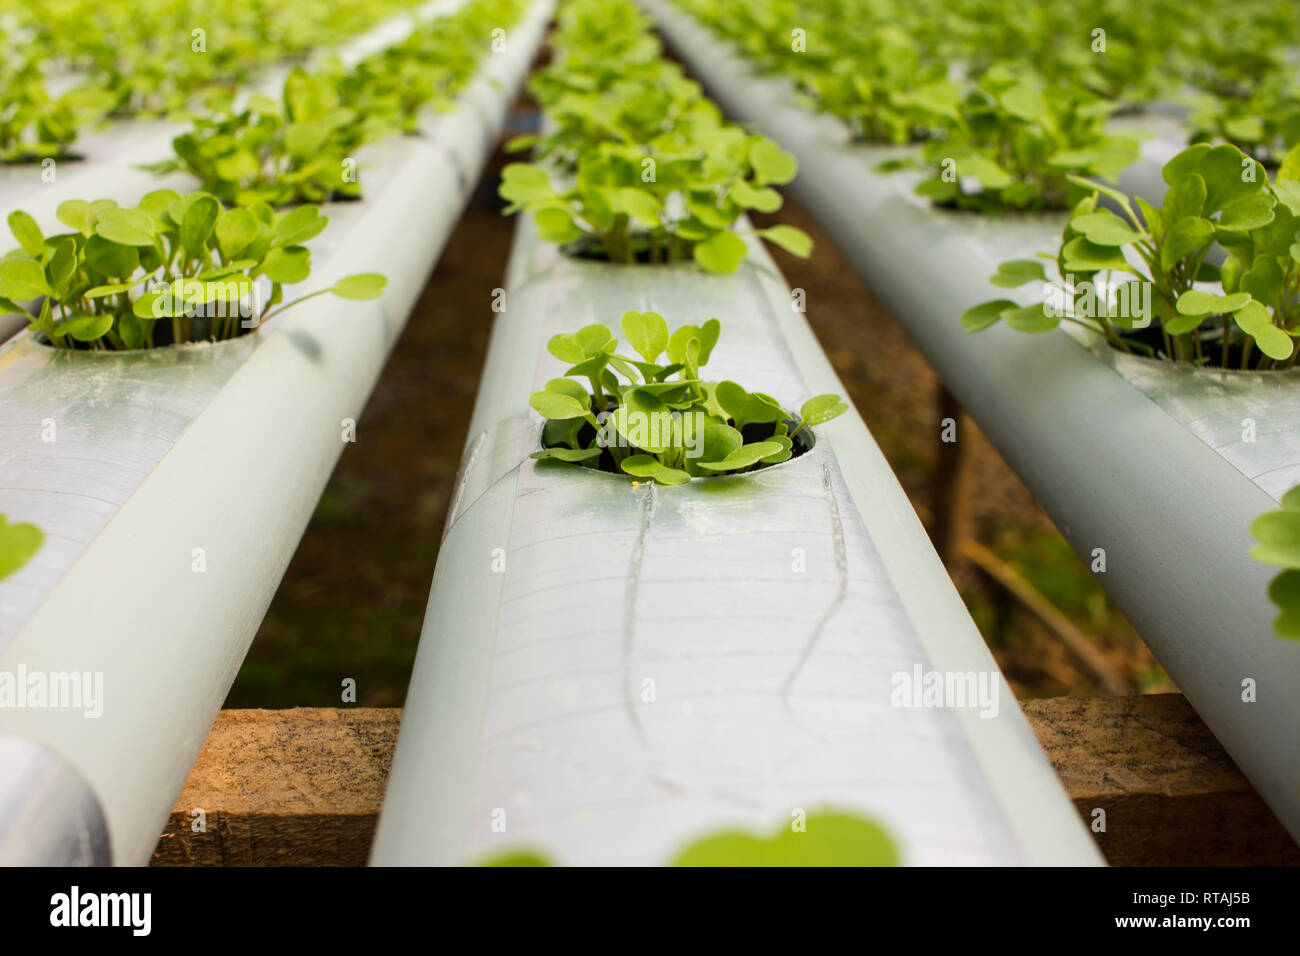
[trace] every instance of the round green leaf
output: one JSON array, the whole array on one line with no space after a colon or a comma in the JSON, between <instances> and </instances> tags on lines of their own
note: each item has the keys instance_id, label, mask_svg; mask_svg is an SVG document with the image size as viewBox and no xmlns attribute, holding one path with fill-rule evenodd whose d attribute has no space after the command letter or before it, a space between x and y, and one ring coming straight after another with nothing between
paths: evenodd
<instances>
[{"instance_id":1,"label":"round green leaf","mask_svg":"<svg viewBox=\"0 0 1300 956\"><path fill-rule=\"evenodd\" d=\"M388 281L384 275L376 273L363 273L345 277L337 281L331 288L332 294L349 300L366 300L377 299L383 295Z\"/></svg>"},{"instance_id":2,"label":"round green leaf","mask_svg":"<svg viewBox=\"0 0 1300 956\"><path fill-rule=\"evenodd\" d=\"M658 313L629 310L621 318L620 327L629 344L650 363L654 363L667 347L669 340L669 331L666 321Z\"/></svg>"},{"instance_id":3,"label":"round green leaf","mask_svg":"<svg viewBox=\"0 0 1300 956\"><path fill-rule=\"evenodd\" d=\"M590 414L590 408L582 403L573 396L549 390L544 390L531 394L529 402L530 406L537 411L545 418L553 420L560 420L584 417Z\"/></svg>"},{"instance_id":4,"label":"round green leaf","mask_svg":"<svg viewBox=\"0 0 1300 956\"><path fill-rule=\"evenodd\" d=\"M4 579L26 564L42 545L44 536L39 528L29 523L10 523L4 514L0 514L0 580Z\"/></svg>"},{"instance_id":5,"label":"round green leaf","mask_svg":"<svg viewBox=\"0 0 1300 956\"><path fill-rule=\"evenodd\" d=\"M806 426L814 426L822 424L835 418L849 410L849 405L836 394L824 394L809 399L802 405L800 415L802 424Z\"/></svg>"},{"instance_id":6,"label":"round green leaf","mask_svg":"<svg viewBox=\"0 0 1300 956\"><path fill-rule=\"evenodd\" d=\"M795 227L787 225L778 225L756 231L757 234L794 255L801 258L807 258L811 255L813 247L813 241L807 233Z\"/></svg>"},{"instance_id":7,"label":"round green leaf","mask_svg":"<svg viewBox=\"0 0 1300 956\"><path fill-rule=\"evenodd\" d=\"M96 234L110 241L131 246L152 246L156 235L156 226L152 216L140 210L115 208L101 212L95 226Z\"/></svg>"},{"instance_id":8,"label":"round green leaf","mask_svg":"<svg viewBox=\"0 0 1300 956\"><path fill-rule=\"evenodd\" d=\"M685 471L667 466L649 455L640 454L630 456L621 462L620 467L625 473L634 477L653 479L656 483L670 486L682 484L691 481L691 476Z\"/></svg>"},{"instance_id":9,"label":"round green leaf","mask_svg":"<svg viewBox=\"0 0 1300 956\"><path fill-rule=\"evenodd\" d=\"M1004 312L1018 308L1018 303L1008 299L1000 299L982 303L967 310L962 314L960 321L963 327L970 332L976 332L987 328L997 323Z\"/></svg>"},{"instance_id":10,"label":"round green leaf","mask_svg":"<svg viewBox=\"0 0 1300 956\"><path fill-rule=\"evenodd\" d=\"M728 274L734 272L744 258L747 250L744 241L730 231L719 231L704 241L695 245L693 249L693 257L697 264L706 271L716 274Z\"/></svg>"}]
</instances>

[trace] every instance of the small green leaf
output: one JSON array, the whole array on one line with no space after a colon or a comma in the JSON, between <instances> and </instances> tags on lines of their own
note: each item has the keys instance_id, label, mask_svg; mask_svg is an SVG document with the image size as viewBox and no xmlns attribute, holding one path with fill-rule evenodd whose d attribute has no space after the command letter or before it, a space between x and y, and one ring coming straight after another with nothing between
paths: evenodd
<instances>
[{"instance_id":1,"label":"small green leaf","mask_svg":"<svg viewBox=\"0 0 1300 956\"><path fill-rule=\"evenodd\" d=\"M576 241L586 234L578 225L572 215L567 209L555 206L547 206L537 210L534 217L540 238L544 241L560 245Z\"/></svg>"},{"instance_id":2,"label":"small green leaf","mask_svg":"<svg viewBox=\"0 0 1300 956\"><path fill-rule=\"evenodd\" d=\"M1274 630L1281 637L1293 640L1300 640L1300 570L1290 569L1283 572L1275 577L1269 587L1269 597L1281 612L1274 622Z\"/></svg>"},{"instance_id":3,"label":"small green leaf","mask_svg":"<svg viewBox=\"0 0 1300 956\"><path fill-rule=\"evenodd\" d=\"M151 216L141 210L115 208L106 210L100 213L95 228L96 234L110 241L131 246L152 246L156 235L156 224Z\"/></svg>"},{"instance_id":4,"label":"small green leaf","mask_svg":"<svg viewBox=\"0 0 1300 956\"><path fill-rule=\"evenodd\" d=\"M1070 220L1070 225L1084 236L1091 242L1101 246L1122 246L1140 241L1144 236L1130 227L1119 217L1108 211L1103 210L1089 214L1075 217Z\"/></svg>"},{"instance_id":5,"label":"small green leaf","mask_svg":"<svg viewBox=\"0 0 1300 956\"><path fill-rule=\"evenodd\" d=\"M656 483L670 486L682 484L691 481L691 476L686 471L666 466L650 455L639 454L630 456L621 462L620 467L626 473L634 477L653 479Z\"/></svg>"},{"instance_id":6,"label":"small green leaf","mask_svg":"<svg viewBox=\"0 0 1300 956\"><path fill-rule=\"evenodd\" d=\"M285 285L295 284L304 281L310 274L310 251L304 246L281 246L271 250L259 267L259 273L267 276L273 282ZM340 280L341 285L349 280Z\"/></svg>"},{"instance_id":7,"label":"small green leaf","mask_svg":"<svg viewBox=\"0 0 1300 956\"><path fill-rule=\"evenodd\" d=\"M669 334L667 323L659 314L652 312L641 312L629 310L621 318L620 327L629 344L648 362L654 363L668 346Z\"/></svg>"},{"instance_id":8,"label":"small green leaf","mask_svg":"<svg viewBox=\"0 0 1300 956\"><path fill-rule=\"evenodd\" d=\"M544 448L532 453L530 457L537 460L556 460L573 463L595 459L602 454L603 449L597 447L582 449L575 449L556 447L554 448Z\"/></svg>"},{"instance_id":9,"label":"small green leaf","mask_svg":"<svg viewBox=\"0 0 1300 956\"><path fill-rule=\"evenodd\" d=\"M781 224L756 231L758 235L800 258L807 258L811 255L813 247L813 240L807 233L793 226Z\"/></svg>"},{"instance_id":10,"label":"small green leaf","mask_svg":"<svg viewBox=\"0 0 1300 956\"><path fill-rule=\"evenodd\" d=\"M996 274L989 279L991 285L1002 287L1017 287L1032 281L1047 281L1042 261L1028 259L1008 261L1001 263Z\"/></svg>"},{"instance_id":11,"label":"small green leaf","mask_svg":"<svg viewBox=\"0 0 1300 956\"><path fill-rule=\"evenodd\" d=\"M1259 301L1249 300L1247 304L1234 312L1234 322L1244 331L1251 336L1262 352L1270 358L1277 360L1289 359L1295 348L1295 344L1291 337L1282 329L1273 324L1272 318L1266 308Z\"/></svg>"},{"instance_id":12,"label":"small green leaf","mask_svg":"<svg viewBox=\"0 0 1300 956\"><path fill-rule=\"evenodd\" d=\"M4 514L0 514L0 580L4 579L26 564L42 545L45 536L39 528L29 523L10 523Z\"/></svg>"},{"instance_id":13,"label":"small green leaf","mask_svg":"<svg viewBox=\"0 0 1300 956\"><path fill-rule=\"evenodd\" d=\"M1288 509L1268 512L1257 517L1250 526L1250 531L1259 543L1249 552L1252 558L1264 564L1291 569L1300 569L1300 510Z\"/></svg>"},{"instance_id":14,"label":"small green leaf","mask_svg":"<svg viewBox=\"0 0 1300 956\"><path fill-rule=\"evenodd\" d=\"M100 338L109 331L113 324L114 319L110 313L105 315L79 315L66 318L57 323L56 327L60 335L69 335L76 340L82 342L92 342Z\"/></svg>"},{"instance_id":15,"label":"small green leaf","mask_svg":"<svg viewBox=\"0 0 1300 956\"><path fill-rule=\"evenodd\" d=\"M331 293L339 297L351 300L368 300L380 298L385 292L387 280L384 275L376 273L362 273L345 277L337 281L330 289Z\"/></svg>"},{"instance_id":16,"label":"small green leaf","mask_svg":"<svg viewBox=\"0 0 1300 956\"><path fill-rule=\"evenodd\" d=\"M552 420L561 420L587 416L591 414L589 406L585 406L573 396L549 390L544 390L531 394L529 402L530 406L541 414L544 418Z\"/></svg>"},{"instance_id":17,"label":"small green leaf","mask_svg":"<svg viewBox=\"0 0 1300 956\"><path fill-rule=\"evenodd\" d=\"M802 405L800 413L800 424L804 426L817 426L833 419L843 414L849 410L849 405L836 394L823 394L809 399Z\"/></svg>"},{"instance_id":18,"label":"small green leaf","mask_svg":"<svg viewBox=\"0 0 1300 956\"><path fill-rule=\"evenodd\" d=\"M33 258L40 258L44 253L44 238L39 227L33 218L25 212L20 210L15 210L8 216L8 223L11 231L24 251Z\"/></svg>"},{"instance_id":19,"label":"small green leaf","mask_svg":"<svg viewBox=\"0 0 1300 956\"><path fill-rule=\"evenodd\" d=\"M0 296L19 302L53 294L40 263L34 260L17 258L0 261Z\"/></svg>"},{"instance_id":20,"label":"small green leaf","mask_svg":"<svg viewBox=\"0 0 1300 956\"><path fill-rule=\"evenodd\" d=\"M1252 300L1248 293L1236 293L1231 295L1219 296L1193 289L1185 292L1180 296L1176 304L1177 313L1188 316L1204 316L1214 314L1225 314L1242 309Z\"/></svg>"},{"instance_id":21,"label":"small green leaf","mask_svg":"<svg viewBox=\"0 0 1300 956\"><path fill-rule=\"evenodd\" d=\"M300 245L320 234L326 227L329 221L328 217L322 216L316 206L309 205L296 208L279 218L274 225L273 232L276 245Z\"/></svg>"},{"instance_id":22,"label":"small green leaf","mask_svg":"<svg viewBox=\"0 0 1300 956\"><path fill-rule=\"evenodd\" d=\"M1061 317L1050 313L1045 303L1037 303L1031 305L1015 308L1004 313L1002 317L1009 327L1017 331L1029 333L1039 333L1049 331L1056 328L1060 324Z\"/></svg>"},{"instance_id":23,"label":"small green leaf","mask_svg":"<svg viewBox=\"0 0 1300 956\"><path fill-rule=\"evenodd\" d=\"M875 823L856 815L822 809L808 815L803 828L797 831L784 824L769 838L757 837L741 831L725 832L697 839L683 849L673 860L673 866L694 867L739 867L743 866L786 867L828 866L845 867L874 866L899 866L901 861L899 851L887 832Z\"/></svg>"},{"instance_id":24,"label":"small green leaf","mask_svg":"<svg viewBox=\"0 0 1300 956\"><path fill-rule=\"evenodd\" d=\"M67 200L59 205L56 215L59 221L75 229L84 236L91 236L94 231L95 214L90 203L83 200Z\"/></svg>"},{"instance_id":25,"label":"small green leaf","mask_svg":"<svg viewBox=\"0 0 1300 956\"><path fill-rule=\"evenodd\" d=\"M761 137L752 141L749 150L749 163L754 170L756 183L761 186L772 184L778 185L790 182L795 177L798 167L795 157L767 138Z\"/></svg>"},{"instance_id":26,"label":"small green leaf","mask_svg":"<svg viewBox=\"0 0 1300 956\"><path fill-rule=\"evenodd\" d=\"M693 257L696 263L706 271L716 274L729 274L735 271L745 256L747 251L744 241L730 231L719 231L704 241L695 245L693 249Z\"/></svg>"},{"instance_id":27,"label":"small green leaf","mask_svg":"<svg viewBox=\"0 0 1300 956\"><path fill-rule=\"evenodd\" d=\"M763 458L780 452L783 448L780 443L772 441L762 441L743 445L718 462L699 462L699 467L704 470L714 472L736 471L748 468L760 462Z\"/></svg>"},{"instance_id":28,"label":"small green leaf","mask_svg":"<svg viewBox=\"0 0 1300 956\"><path fill-rule=\"evenodd\" d=\"M213 197L208 195L201 195L188 206L180 226L180 240L185 253L191 258L199 258L214 228L221 209L220 203Z\"/></svg>"},{"instance_id":29,"label":"small green leaf","mask_svg":"<svg viewBox=\"0 0 1300 956\"><path fill-rule=\"evenodd\" d=\"M960 320L963 327L969 332L977 332L992 326L998 322L1004 312L1018 308L1018 303L1008 299L1000 299L986 302L974 306L963 313Z\"/></svg>"}]
</instances>

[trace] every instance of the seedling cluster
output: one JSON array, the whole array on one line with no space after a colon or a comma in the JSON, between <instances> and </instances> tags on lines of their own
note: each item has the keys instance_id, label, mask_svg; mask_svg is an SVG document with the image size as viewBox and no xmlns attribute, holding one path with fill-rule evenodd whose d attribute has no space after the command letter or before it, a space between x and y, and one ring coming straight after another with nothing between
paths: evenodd
<instances>
[{"instance_id":1,"label":"seedling cluster","mask_svg":"<svg viewBox=\"0 0 1300 956\"><path fill-rule=\"evenodd\" d=\"M329 293L354 300L382 296L386 278L370 273L351 276L282 307L283 286L302 282L310 275L310 253L304 243L320 233L329 222L313 205L278 214L265 204L227 210L209 193L161 190L148 194L136 208L123 208L111 200L63 202L58 209L59 220L74 231L45 237L34 219L20 210L9 216L9 227L20 246L0 260L0 310L26 315L31 329L58 347L127 350L204 340L223 340L245 334L282 309L312 296ZM257 279L266 279L271 290L264 303L258 301ZM34 300L40 303L34 312L22 303Z\"/></svg>"},{"instance_id":2,"label":"seedling cluster","mask_svg":"<svg viewBox=\"0 0 1300 956\"><path fill-rule=\"evenodd\" d=\"M554 41L556 60L533 81L533 89L551 125L544 137L520 137L511 144L515 150L537 145L537 162L511 164L505 168L499 194L511 203L507 212L531 212L543 239L616 263L693 261L709 273L733 273L747 253L736 225L744 211L777 212L784 200L773 187L792 181L797 169L794 158L771 141L727 122L694 82L685 79L679 66L664 59L644 13L630 0L576 0L564 6ZM754 232L800 257L811 254L811 238L795 227L780 224Z\"/></svg>"},{"instance_id":3,"label":"seedling cluster","mask_svg":"<svg viewBox=\"0 0 1300 956\"><path fill-rule=\"evenodd\" d=\"M1068 320L1101 334L1116 349L1153 358L1227 368L1268 370L1294 367L1300 321L1300 149L1291 152L1272 183L1263 167L1231 145L1198 144L1179 154L1162 169L1169 188L1159 209L1139 197L1131 204L1127 196L1099 183L1076 180L1092 192L1074 207L1055 259L1058 280L1048 283L1042 260L1018 260L1002 263L990 282L1005 287L1048 284L1041 301L1026 306L1005 298L982 303L962 315L962 325L975 332L1003 321L1019 331L1045 332ZM1219 267L1208 258L1216 246L1227 253ZM1120 214L1098 204L1104 198L1114 204Z\"/></svg>"},{"instance_id":4,"label":"seedling cluster","mask_svg":"<svg viewBox=\"0 0 1300 956\"><path fill-rule=\"evenodd\" d=\"M1107 118L1120 111L1139 111L1159 99L1192 106L1189 141L1226 140L1271 165L1300 140L1300 83L1285 45L1300 29L1295 5L1262 0L1200 2L1194 19L1174 0L1079 3L1074 0L1044 0L1030 4L951 0L676 0L677 4L733 41L762 70L790 78L807 103L843 119L865 143L922 143L919 154L888 161L881 170L922 166L932 172L917 190L939 206L988 212L1071 208L1083 195L1069 185L1069 176L1111 179L1138 157L1136 139L1107 132Z\"/></svg>"},{"instance_id":5,"label":"seedling cluster","mask_svg":"<svg viewBox=\"0 0 1300 956\"><path fill-rule=\"evenodd\" d=\"M196 177L207 190L228 204L248 205L263 202L272 206L360 198L362 186L354 152L361 146L394 134L416 134L419 112L428 105L445 108L476 73L489 48L492 27L517 20L526 6L525 0L473 0L453 13L422 24L403 41L364 58L351 70L334 61L313 72L300 67L290 73L279 101L257 93L237 107L235 91L229 91L194 120L193 129L173 140L174 157L147 167L161 174L181 169Z\"/></svg>"},{"instance_id":6,"label":"seedling cluster","mask_svg":"<svg viewBox=\"0 0 1300 956\"><path fill-rule=\"evenodd\" d=\"M28 162L69 156L79 131L106 118L153 117L175 114L252 78L257 72L277 62L304 58L315 49L332 47L373 26L416 0L372 0L359 4L341 4L326 0L208 0L199 12L188 0L134 0L130 3L106 3L95 0L64 0L58 3L31 3L26 0L0 0L0 162ZM46 93L48 80L59 73L78 79L59 96Z\"/></svg>"},{"instance_id":7,"label":"seedling cluster","mask_svg":"<svg viewBox=\"0 0 1300 956\"><path fill-rule=\"evenodd\" d=\"M849 408L837 395L821 395L805 401L797 417L787 412L775 398L728 381L710 382L699 377L720 337L721 325L716 318L699 325L683 325L670 334L666 320L654 312L627 311L620 320L621 331L639 358L618 353L619 342L606 325L595 324L550 338L547 351L571 367L530 397L530 405L546 420L542 433L543 448L531 456L623 473L665 485L682 484L696 478L748 472L789 460L809 447L806 429L834 419Z\"/></svg>"}]
</instances>

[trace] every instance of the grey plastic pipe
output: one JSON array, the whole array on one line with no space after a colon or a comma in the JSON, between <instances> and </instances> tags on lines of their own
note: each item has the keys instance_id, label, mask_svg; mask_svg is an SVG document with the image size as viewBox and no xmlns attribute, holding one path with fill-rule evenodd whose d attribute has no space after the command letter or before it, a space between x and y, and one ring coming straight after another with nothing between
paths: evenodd
<instances>
[{"instance_id":1,"label":"grey plastic pipe","mask_svg":"<svg viewBox=\"0 0 1300 956\"><path fill-rule=\"evenodd\" d=\"M344 419L358 419L379 372L456 220L538 45L553 4L540 0L508 34L506 52L490 56L456 111L427 116L422 135L377 143L367 156L366 200L329 207L332 225L314 244L312 286L326 287L345 274L378 270L390 277L387 295L374 303L324 298L273 321L254 335L222 344L127 355L59 355L25 337L0 349L0 510L13 521L32 520L46 530L46 543L29 564L0 584L0 672L102 675L102 714L92 718L81 708L0 708L0 735L31 742L76 772L99 803L116 864L145 864L343 447ZM31 762L9 763L0 749L0 807L64 799L66 777L48 774ZM0 813L0 862L30 862L33 847L62 845L46 833L14 831L19 815ZM57 441L42 442L42 420L56 421ZM42 817L50 828L70 825Z\"/></svg>"},{"instance_id":2,"label":"grey plastic pipe","mask_svg":"<svg viewBox=\"0 0 1300 956\"><path fill-rule=\"evenodd\" d=\"M558 864L666 864L693 838L736 827L764 837L790 824L794 813L830 807L866 816L888 829L907 863L1098 863L1097 850L1040 749L898 484L856 411L819 429L814 449L791 462L754 474L664 488L601 472L534 462L541 420L528 407L529 394L564 368L544 351L548 336L596 321L612 325L629 308L658 310L672 325L719 317L724 331L706 373L779 396L792 408L811 394L843 390L767 254L751 240L750 258L734 276L709 276L691 266L623 267L567 259L521 221L507 274L505 312L498 315L435 575L372 861L378 865L471 864L526 850ZM892 706L893 675L982 673L998 696L998 712Z\"/></svg>"},{"instance_id":3,"label":"grey plastic pipe","mask_svg":"<svg viewBox=\"0 0 1300 956\"><path fill-rule=\"evenodd\" d=\"M940 213L911 193L915 178L872 174L876 151L852 145L839 122L792 106L786 84L754 76L734 51L665 0L642 0L670 43L733 119L753 124L796 155L802 168L791 189L834 240L856 271L877 293L1088 563L1105 558L1100 580L1217 737L1291 832L1300 839L1300 694L1300 647L1272 634L1273 608L1265 595L1273 571L1248 559L1250 522L1277 505L1278 473L1298 466L1294 378L1257 393L1226 372L1230 384L1169 385L1166 371L1116 360L1062 332L1028 336L1000 326L969 336L957 322L969 306L1002 294L987 283L999 262L1057 248L1063 217L993 219ZM1242 442L1247 418L1259 424L1256 443Z\"/></svg>"}]
</instances>

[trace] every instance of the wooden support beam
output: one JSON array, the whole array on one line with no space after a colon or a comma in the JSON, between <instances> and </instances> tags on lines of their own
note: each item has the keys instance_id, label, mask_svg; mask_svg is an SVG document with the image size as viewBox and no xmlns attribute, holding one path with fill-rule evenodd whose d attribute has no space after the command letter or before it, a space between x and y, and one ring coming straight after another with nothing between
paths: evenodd
<instances>
[{"instance_id":1,"label":"wooden support beam","mask_svg":"<svg viewBox=\"0 0 1300 956\"><path fill-rule=\"evenodd\" d=\"M220 713L154 854L153 865L364 865L383 796L400 720L398 709L231 710ZM1085 821L1091 823L1095 807L1106 811L1106 832L1094 834L1110 863L1117 865L1300 865L1300 851L1180 694L1110 698L1062 698L1022 702L1024 712Z\"/></svg>"}]
</instances>

